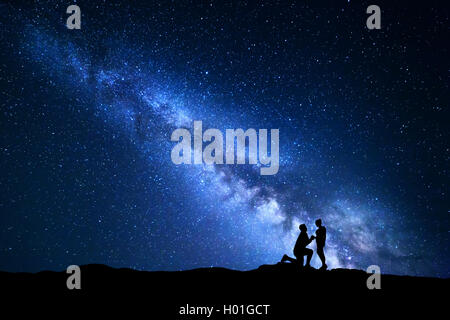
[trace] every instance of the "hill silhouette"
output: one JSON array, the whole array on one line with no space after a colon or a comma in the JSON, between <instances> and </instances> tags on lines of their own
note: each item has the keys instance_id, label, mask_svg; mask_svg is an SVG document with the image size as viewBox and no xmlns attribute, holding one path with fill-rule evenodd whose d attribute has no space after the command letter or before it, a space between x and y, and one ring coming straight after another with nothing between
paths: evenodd
<instances>
[{"instance_id":1,"label":"hill silhouette","mask_svg":"<svg viewBox=\"0 0 450 320\"><path fill-rule=\"evenodd\" d=\"M65 271L59 272L46 271L35 273L16 273L0 272L0 281L3 292L9 293L9 299L29 297L36 301L60 301L69 298L92 303L92 297L111 303L120 301L122 305L126 302L156 310L166 315L164 319L182 319L178 314L180 307L188 305L207 305L219 308L225 304L239 305L244 304L271 304L269 316L259 315L252 315L255 319L266 318L298 318L298 314L324 315L355 314L360 307L368 308L368 312L383 315L382 311L373 307L377 305L397 310L407 310L412 311L424 307L426 300L436 302L446 297L444 293L450 283L448 279L387 275L381 275L381 290L369 290L365 284L369 274L360 270L338 269L323 271L314 269L300 270L293 264L263 265L252 271L239 271L222 268L205 268L175 272L155 271L151 272L128 269L116 269L103 265L89 265L81 266L81 290L67 290L66 281L69 275ZM238 316L225 316L218 311L212 319L238 319ZM247 319L249 315L239 318Z\"/></svg>"}]
</instances>

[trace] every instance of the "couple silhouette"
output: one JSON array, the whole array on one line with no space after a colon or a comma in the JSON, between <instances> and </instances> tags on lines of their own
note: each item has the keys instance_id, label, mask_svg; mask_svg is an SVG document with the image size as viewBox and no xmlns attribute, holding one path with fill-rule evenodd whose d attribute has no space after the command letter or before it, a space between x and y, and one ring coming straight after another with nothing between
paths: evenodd
<instances>
[{"instance_id":1,"label":"couple silhouette","mask_svg":"<svg viewBox=\"0 0 450 320\"><path fill-rule=\"evenodd\" d=\"M302 257L307 256L307 261L305 267L311 267L310 262L313 254L313 250L306 247L314 240L316 239L317 253L322 263L321 270L326 270L327 266L325 262L324 248L326 239L326 228L322 224L321 218L315 221L315 223L318 228L316 231L316 236L309 237L307 233L307 228L305 224L301 224L299 227L300 231L301 231L299 236L294 247L293 253L296 258L292 258L285 254L281 259L281 263L288 261L299 264L303 267L304 258Z\"/></svg>"}]
</instances>

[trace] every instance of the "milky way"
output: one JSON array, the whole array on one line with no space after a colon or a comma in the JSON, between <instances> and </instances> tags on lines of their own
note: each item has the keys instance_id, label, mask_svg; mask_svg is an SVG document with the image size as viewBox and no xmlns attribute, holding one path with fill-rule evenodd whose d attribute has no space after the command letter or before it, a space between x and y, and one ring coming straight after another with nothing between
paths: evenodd
<instances>
[{"instance_id":1,"label":"milky way","mask_svg":"<svg viewBox=\"0 0 450 320\"><path fill-rule=\"evenodd\" d=\"M67 30L64 25L64 6L44 4L37 8L2 6L2 92L1 186L2 236L1 269L20 271L63 268L70 264L96 263L150 270L175 270L211 266L247 269L278 261L285 252L291 255L300 223L305 223L312 235L315 231L314 220L321 217L328 232L325 252L329 268L364 268L377 263L383 272L448 276L448 259L447 132L443 115L448 103L446 76L434 52L448 50L440 43L444 30L428 34L427 30L443 28L449 18L433 8L422 14L423 32L418 34L396 24L395 19L406 19L407 15L387 16L385 29L368 33L364 23L359 24L351 18L360 11L364 22L364 7L348 3L322 8L262 5L253 7L214 3L187 8L170 4L139 7L121 4L80 4L84 17L81 30ZM258 165L174 165L170 159L172 130L182 127L192 129L194 120L201 120L205 129L252 128L280 129L280 170L275 176L260 176ZM317 255L313 255L312 266L320 266Z\"/></svg>"}]
</instances>

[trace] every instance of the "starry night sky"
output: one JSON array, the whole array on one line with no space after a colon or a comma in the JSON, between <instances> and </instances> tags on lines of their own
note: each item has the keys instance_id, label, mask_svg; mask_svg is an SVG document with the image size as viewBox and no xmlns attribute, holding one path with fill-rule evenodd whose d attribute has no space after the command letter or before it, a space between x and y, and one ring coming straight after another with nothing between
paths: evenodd
<instances>
[{"instance_id":1,"label":"starry night sky","mask_svg":"<svg viewBox=\"0 0 450 320\"><path fill-rule=\"evenodd\" d=\"M40 1L32 5L15 1L0 3L0 166L0 270L17 271L63 270L70 264L102 263L112 266L151 270L178 270L209 266L248 269L278 261L285 252L291 255L301 222L314 234L314 220L321 217L328 232L326 252L329 267L365 268L374 263L387 273L449 277L449 245L448 44L448 7L425 4L344 1L327 1L308 5L291 2L264 1L257 3L216 1L191 3L185 1L142 3L127 1ZM202 120L204 129L255 128L280 128L280 170L275 176L261 176L257 165L174 165L170 159L172 130L180 127L193 128L193 120ZM66 6L77 3L82 10L81 30L66 29ZM366 29L366 7L375 3L382 8L381 30ZM320 266L316 254L311 264Z\"/></svg>"}]
</instances>

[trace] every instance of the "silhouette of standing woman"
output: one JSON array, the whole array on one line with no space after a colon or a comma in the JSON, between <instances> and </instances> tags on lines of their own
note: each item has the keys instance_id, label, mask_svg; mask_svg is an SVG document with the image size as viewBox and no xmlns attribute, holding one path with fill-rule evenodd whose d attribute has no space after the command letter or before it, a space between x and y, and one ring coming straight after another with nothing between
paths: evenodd
<instances>
[{"instance_id":1,"label":"silhouette of standing woman","mask_svg":"<svg viewBox=\"0 0 450 320\"><path fill-rule=\"evenodd\" d=\"M300 266L303 266L303 258L306 254L307 258L307 262L305 267L310 267L310 261L313 254L313 250L305 247L310 244L315 238L314 236L308 237L306 224L300 224L299 228L301 232L297 240L293 251L296 259L290 257L285 254L282 258L281 262L289 261L293 263L300 263Z\"/></svg>"},{"instance_id":2,"label":"silhouette of standing woman","mask_svg":"<svg viewBox=\"0 0 450 320\"><path fill-rule=\"evenodd\" d=\"M323 225L322 227L322 223L321 219L316 219L315 223L318 228L316 231L316 239L317 253L322 263L321 270L326 270L327 266L325 262L325 257L323 249L324 249L326 240L326 229Z\"/></svg>"}]
</instances>

